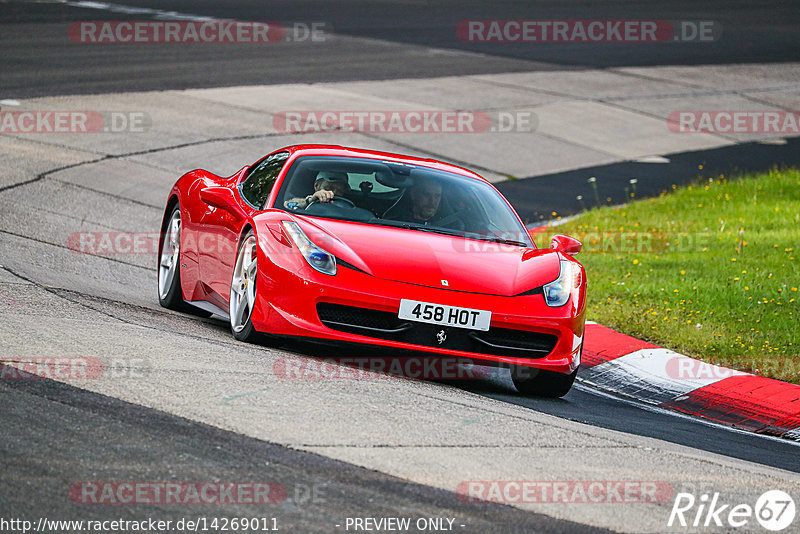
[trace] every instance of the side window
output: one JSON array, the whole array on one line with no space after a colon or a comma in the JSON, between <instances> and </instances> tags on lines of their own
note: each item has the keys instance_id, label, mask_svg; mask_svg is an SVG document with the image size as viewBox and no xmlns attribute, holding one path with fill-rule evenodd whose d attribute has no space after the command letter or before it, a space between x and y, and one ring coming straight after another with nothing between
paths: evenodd
<instances>
[{"instance_id":1,"label":"side window","mask_svg":"<svg viewBox=\"0 0 800 534\"><path fill-rule=\"evenodd\" d=\"M248 176L241 185L241 193L247 202L258 209L262 209L281 169L289 156L289 152L281 152L272 155L260 162L255 168L251 170Z\"/></svg>"}]
</instances>

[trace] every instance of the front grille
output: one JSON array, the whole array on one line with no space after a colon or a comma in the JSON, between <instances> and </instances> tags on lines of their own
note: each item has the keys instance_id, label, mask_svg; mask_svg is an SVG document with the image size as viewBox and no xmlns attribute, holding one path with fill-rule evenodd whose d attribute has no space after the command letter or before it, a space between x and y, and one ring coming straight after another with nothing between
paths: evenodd
<instances>
[{"instance_id":1,"label":"front grille","mask_svg":"<svg viewBox=\"0 0 800 534\"><path fill-rule=\"evenodd\" d=\"M510 351L518 351L540 353L544 356L548 354L555 348L558 338L554 335L536 332L499 328L491 328L487 331L476 332L472 334L474 338L488 346L492 347L498 350L506 349Z\"/></svg>"},{"instance_id":2,"label":"front grille","mask_svg":"<svg viewBox=\"0 0 800 534\"><path fill-rule=\"evenodd\" d=\"M371 331L387 333L396 333L411 327L410 323L400 320L394 313L355 307L328 303L317 303L317 312L321 322L330 328L353 333L363 333L363 331Z\"/></svg>"},{"instance_id":3,"label":"front grille","mask_svg":"<svg viewBox=\"0 0 800 534\"><path fill-rule=\"evenodd\" d=\"M416 345L448 349L479 354L500 355L536 359L545 357L555 348L558 338L554 335L535 332L492 327L487 331L476 331L402 320L398 318L396 313L329 303L317 303L317 312L321 322L330 329L366 336ZM440 344L438 333L445 332L445 340Z\"/></svg>"}]
</instances>

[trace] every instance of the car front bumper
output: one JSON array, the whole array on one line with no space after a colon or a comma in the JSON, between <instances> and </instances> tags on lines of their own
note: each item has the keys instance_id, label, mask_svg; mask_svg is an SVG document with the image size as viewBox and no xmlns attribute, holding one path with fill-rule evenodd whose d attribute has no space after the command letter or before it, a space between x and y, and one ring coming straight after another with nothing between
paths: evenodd
<instances>
[{"instance_id":1,"label":"car front bumper","mask_svg":"<svg viewBox=\"0 0 800 534\"><path fill-rule=\"evenodd\" d=\"M469 359L476 363L491 365L513 364L570 374L578 367L584 331L585 309L578 309L572 301L559 308L547 307L541 294L507 297L435 288L383 279L340 265L335 276L324 275L299 262L283 267L273 263L260 261L259 286L252 322L257 330L269 334L373 345ZM330 306L363 311L385 321L397 316L401 299L410 299L424 302L492 311L490 333L416 322L401 332L390 332L406 321L396 319L396 323L371 324L366 328L349 328L346 321L333 321L329 313L320 318L320 310ZM508 344L497 333L535 340L522 342L540 348L548 345L537 344L540 339L554 340L549 351L503 350Z\"/></svg>"}]
</instances>

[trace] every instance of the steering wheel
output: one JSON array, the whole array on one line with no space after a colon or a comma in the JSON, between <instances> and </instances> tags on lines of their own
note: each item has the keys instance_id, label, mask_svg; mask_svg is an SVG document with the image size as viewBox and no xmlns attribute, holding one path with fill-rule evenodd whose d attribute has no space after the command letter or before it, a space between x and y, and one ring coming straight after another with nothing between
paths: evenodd
<instances>
[{"instance_id":1,"label":"steering wheel","mask_svg":"<svg viewBox=\"0 0 800 534\"><path fill-rule=\"evenodd\" d=\"M344 197L338 196L334 196L329 202L324 204L332 204L336 205L340 207L355 208L355 204L350 200ZM315 198L306 206L306 209L315 204L319 203L319 200Z\"/></svg>"}]
</instances>

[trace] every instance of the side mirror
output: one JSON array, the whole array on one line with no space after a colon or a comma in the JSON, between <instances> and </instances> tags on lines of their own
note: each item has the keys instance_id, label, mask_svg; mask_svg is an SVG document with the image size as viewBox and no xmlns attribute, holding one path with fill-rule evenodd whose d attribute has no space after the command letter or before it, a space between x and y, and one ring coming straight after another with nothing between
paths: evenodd
<instances>
[{"instance_id":1,"label":"side mirror","mask_svg":"<svg viewBox=\"0 0 800 534\"><path fill-rule=\"evenodd\" d=\"M555 235L551 241L551 248L566 254L574 255L580 252L582 247L582 243L576 239L565 235Z\"/></svg>"},{"instance_id":2,"label":"side mirror","mask_svg":"<svg viewBox=\"0 0 800 534\"><path fill-rule=\"evenodd\" d=\"M209 205L226 211L235 216L241 218L245 218L246 214L238 204L231 190L225 187L214 186L201 189L199 193L200 200Z\"/></svg>"}]
</instances>

